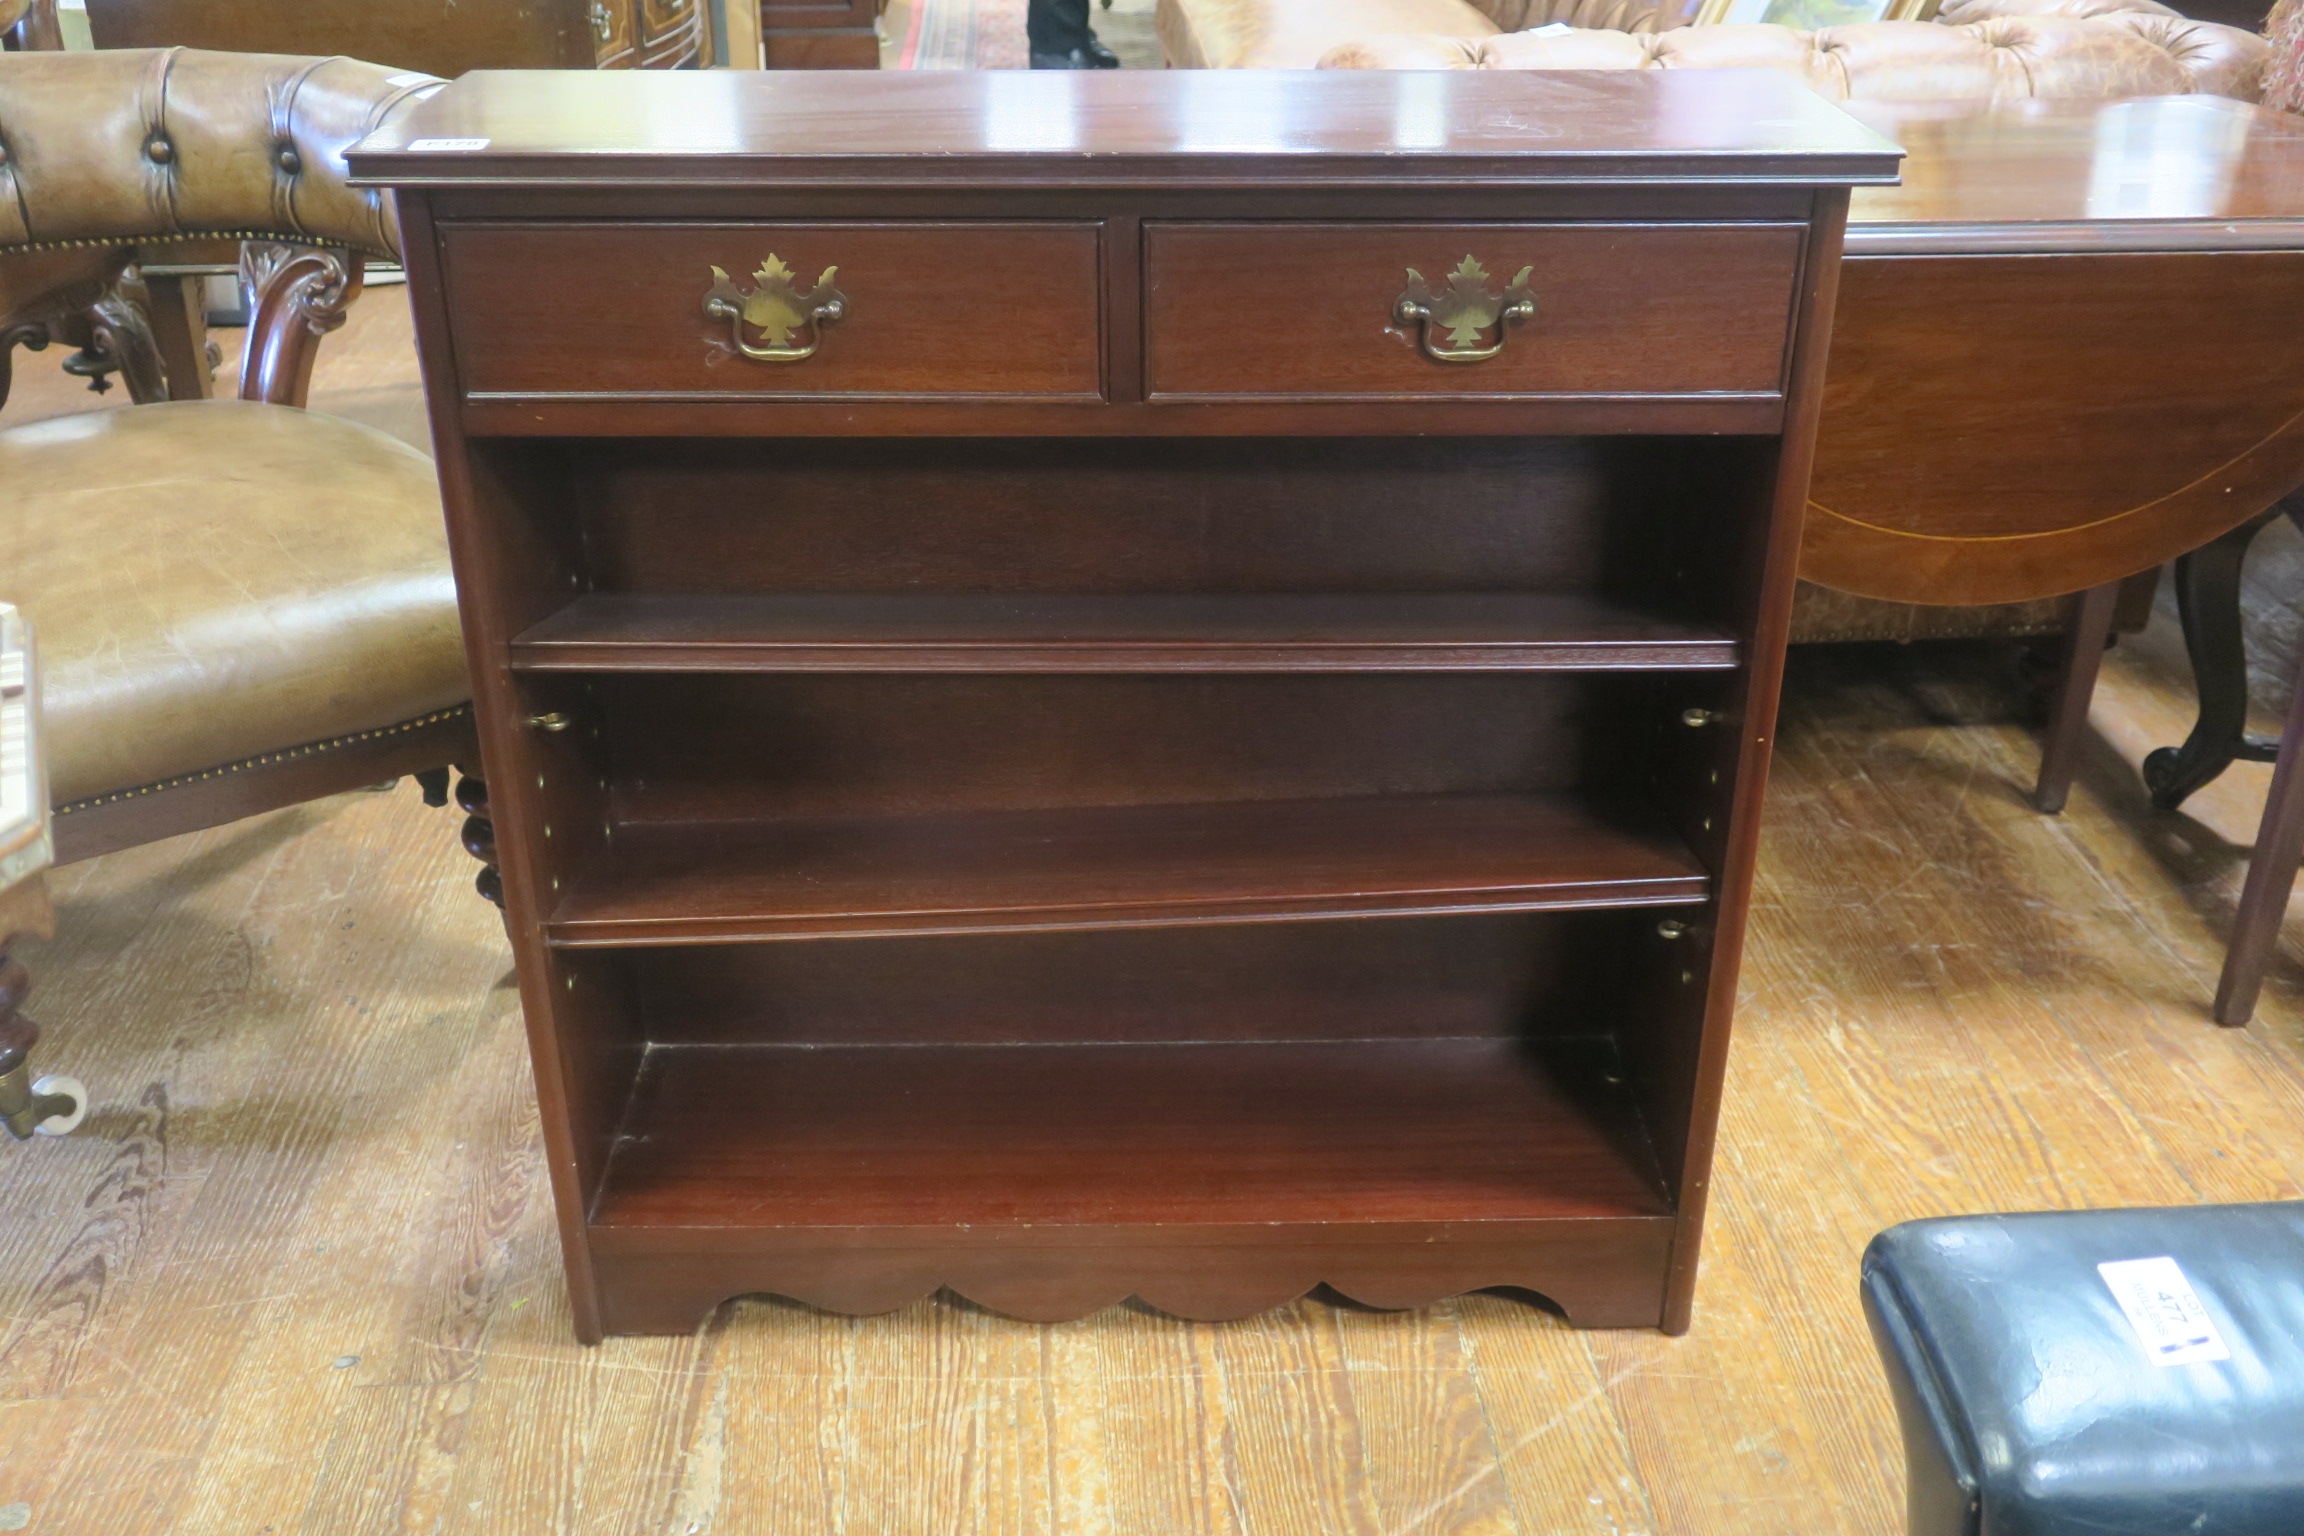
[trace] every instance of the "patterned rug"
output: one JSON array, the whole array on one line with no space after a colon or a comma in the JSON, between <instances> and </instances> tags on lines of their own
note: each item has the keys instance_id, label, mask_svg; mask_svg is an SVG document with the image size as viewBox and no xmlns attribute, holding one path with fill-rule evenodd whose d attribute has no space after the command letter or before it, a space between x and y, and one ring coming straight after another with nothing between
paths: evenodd
<instances>
[{"instance_id":1,"label":"patterned rug","mask_svg":"<svg viewBox=\"0 0 2304 1536\"><path fill-rule=\"evenodd\" d=\"M1022 69L1028 64L1024 22L1028 0L901 0L888 11L892 43L883 56L885 67L905 69ZM1093 8L1090 19L1099 36L1121 57L1125 68L1158 68L1163 64L1152 31L1153 0L1115 0L1110 9Z\"/></svg>"},{"instance_id":2,"label":"patterned rug","mask_svg":"<svg viewBox=\"0 0 2304 1536\"><path fill-rule=\"evenodd\" d=\"M1025 26L1027 0L910 0L909 13L893 66L902 69L1020 69L1027 66Z\"/></svg>"}]
</instances>

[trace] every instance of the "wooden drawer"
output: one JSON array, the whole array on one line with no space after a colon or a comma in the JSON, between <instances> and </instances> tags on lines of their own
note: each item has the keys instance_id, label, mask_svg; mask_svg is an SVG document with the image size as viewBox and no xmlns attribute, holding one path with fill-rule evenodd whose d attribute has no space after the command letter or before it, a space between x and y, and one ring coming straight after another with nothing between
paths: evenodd
<instances>
[{"instance_id":1,"label":"wooden drawer","mask_svg":"<svg viewBox=\"0 0 2304 1536\"><path fill-rule=\"evenodd\" d=\"M1780 394L1804 227L1784 224L1174 224L1146 227L1147 387L1153 398L1352 398ZM1475 355L1496 346L1498 310L1524 267L1534 316L1503 327L1501 348L1480 360L1436 360L1426 349ZM1412 268L1437 295L1430 327L1396 317ZM1484 270L1460 286L1491 301L1485 309L1451 310L1451 276L1468 256Z\"/></svg>"},{"instance_id":2,"label":"wooden drawer","mask_svg":"<svg viewBox=\"0 0 2304 1536\"><path fill-rule=\"evenodd\" d=\"M1098 398L1101 394L1099 227L1093 224L753 222L462 226L443 232L443 262L458 369L467 394L764 396L774 398ZM828 267L845 306L838 319L795 326L780 344L787 354L815 347L806 357L759 361L738 351L732 320L706 314L716 266L726 273L739 300L760 288L759 271L773 254L790 268L797 309L807 310ZM756 324L744 323L743 345L764 350L778 342Z\"/></svg>"},{"instance_id":3,"label":"wooden drawer","mask_svg":"<svg viewBox=\"0 0 2304 1536\"><path fill-rule=\"evenodd\" d=\"M634 19L630 0L588 0L585 10L593 41L596 67L604 69L633 67L635 46Z\"/></svg>"}]
</instances>

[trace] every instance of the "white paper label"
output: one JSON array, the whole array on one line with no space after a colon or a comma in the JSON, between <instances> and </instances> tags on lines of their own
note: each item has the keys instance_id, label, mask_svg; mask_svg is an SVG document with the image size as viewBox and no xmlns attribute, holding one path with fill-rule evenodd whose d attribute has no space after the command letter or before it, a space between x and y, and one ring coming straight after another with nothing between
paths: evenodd
<instances>
[{"instance_id":1,"label":"white paper label","mask_svg":"<svg viewBox=\"0 0 2304 1536\"><path fill-rule=\"evenodd\" d=\"M474 151L485 149L492 141L488 138L421 138L411 140L407 146L408 150L418 152L445 152Z\"/></svg>"},{"instance_id":2,"label":"white paper label","mask_svg":"<svg viewBox=\"0 0 2304 1536\"><path fill-rule=\"evenodd\" d=\"M421 72L404 72L387 76L385 84L396 89L423 84L431 83L437 78Z\"/></svg>"},{"instance_id":3,"label":"white paper label","mask_svg":"<svg viewBox=\"0 0 2304 1536\"><path fill-rule=\"evenodd\" d=\"M2131 1324L2147 1357L2157 1366L2171 1366L2230 1360L2231 1356L2198 1295L2172 1257L2160 1257L2099 1263L2098 1270Z\"/></svg>"},{"instance_id":4,"label":"white paper label","mask_svg":"<svg viewBox=\"0 0 2304 1536\"><path fill-rule=\"evenodd\" d=\"M1544 37L1566 35L1576 30L1571 24L1563 22L1554 22L1530 30L1526 35Z\"/></svg>"}]
</instances>

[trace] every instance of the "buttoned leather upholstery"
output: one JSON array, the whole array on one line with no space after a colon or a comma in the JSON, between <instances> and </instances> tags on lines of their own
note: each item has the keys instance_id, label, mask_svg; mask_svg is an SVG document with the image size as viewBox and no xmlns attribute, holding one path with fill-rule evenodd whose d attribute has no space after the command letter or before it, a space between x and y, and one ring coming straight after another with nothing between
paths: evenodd
<instances>
[{"instance_id":1,"label":"buttoned leather upholstery","mask_svg":"<svg viewBox=\"0 0 2304 1536\"><path fill-rule=\"evenodd\" d=\"M1627 69L1676 68L1769 68L1795 74L1830 100L1935 101L2114 98L2208 92L2252 101L2262 88L2263 40L2235 29L2168 15L2131 11L2095 15L2001 15L1958 26L1919 22L1878 22L1808 31L1769 25L1727 25L1642 34L1606 31L1449 37L1397 35L1362 39L1333 49L1319 62L1325 68Z\"/></svg>"},{"instance_id":2,"label":"buttoned leather upholstery","mask_svg":"<svg viewBox=\"0 0 2304 1536\"><path fill-rule=\"evenodd\" d=\"M52 799L66 808L266 759L269 754L403 726L469 699L435 473L425 455L371 428L287 405L210 399L61 416L0 432L0 597L25 611L40 645ZM0 279L24 290L94 258L173 237L247 234L393 256L399 238L389 198L345 185L344 149L441 82L348 60L145 51L0 54Z\"/></svg>"},{"instance_id":3,"label":"buttoned leather upholstery","mask_svg":"<svg viewBox=\"0 0 2304 1536\"><path fill-rule=\"evenodd\" d=\"M1331 47L1370 32L1422 32L1475 38L1551 25L1647 32L1682 24L1680 6L1662 7L1653 0L1317 0L1159 0L1154 23L1168 62L1182 68L1309 68Z\"/></svg>"},{"instance_id":4,"label":"buttoned leather upholstery","mask_svg":"<svg viewBox=\"0 0 2304 1536\"><path fill-rule=\"evenodd\" d=\"M377 191L346 186L343 149L443 82L356 61L172 50L11 54L0 71L0 327L21 316L72 311L92 300L128 263L137 247L201 237L265 234L340 246L371 256L395 258L399 242L389 199Z\"/></svg>"},{"instance_id":5,"label":"buttoned leather upholstery","mask_svg":"<svg viewBox=\"0 0 2304 1536\"><path fill-rule=\"evenodd\" d=\"M1657 6L1634 0L1160 0L1157 27L1171 64L1209 68L1533 68L1771 67L1799 74L1836 99L1999 99L2209 92L2253 101L2261 89L2266 45L2252 33L2187 19L2156 0L1951 0L1934 23L1875 23L1810 32L1778 27L1685 27L1683 5ZM1558 24L1577 30L1536 37L1534 29Z\"/></svg>"},{"instance_id":6,"label":"buttoned leather upholstery","mask_svg":"<svg viewBox=\"0 0 2304 1536\"><path fill-rule=\"evenodd\" d=\"M395 257L399 242L390 201L381 191L348 187L342 151L443 82L355 61L165 49L24 54L0 64L0 250L30 244L111 239L139 243L194 234L257 232Z\"/></svg>"},{"instance_id":7,"label":"buttoned leather upholstery","mask_svg":"<svg viewBox=\"0 0 2304 1536\"><path fill-rule=\"evenodd\" d=\"M1154 25L1168 63L1185 68L1309 69L1334 45L1364 35L1398 32L1445 34L1477 39L1497 33L1497 25L1467 0L1159 0Z\"/></svg>"},{"instance_id":8,"label":"buttoned leather upholstery","mask_svg":"<svg viewBox=\"0 0 2304 1536\"><path fill-rule=\"evenodd\" d=\"M2155 15L2183 19L2182 13L2155 0L1947 0L1932 19L1940 24L1958 26L2009 16L2062 15L2086 17L2126 13Z\"/></svg>"}]
</instances>

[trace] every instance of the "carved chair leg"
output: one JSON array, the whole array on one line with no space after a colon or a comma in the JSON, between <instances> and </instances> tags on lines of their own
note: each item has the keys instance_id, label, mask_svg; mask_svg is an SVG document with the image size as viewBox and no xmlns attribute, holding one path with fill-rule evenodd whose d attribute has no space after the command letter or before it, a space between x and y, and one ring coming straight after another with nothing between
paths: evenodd
<instances>
[{"instance_id":1,"label":"carved chair leg","mask_svg":"<svg viewBox=\"0 0 2304 1536\"><path fill-rule=\"evenodd\" d=\"M489 813L486 781L471 768L459 765L457 770L462 776L456 788L456 803L468 813L462 829L462 840L465 850L484 865L475 880L475 887L481 897L502 908L501 876L497 863L493 828Z\"/></svg>"},{"instance_id":2,"label":"carved chair leg","mask_svg":"<svg viewBox=\"0 0 2304 1536\"><path fill-rule=\"evenodd\" d=\"M2103 656L2110 643L2120 583L2114 582L2083 591L2075 602L2050 722L2045 738L2033 802L2036 809L2047 814L2059 813L2066 803L2087 731L2089 711Z\"/></svg>"},{"instance_id":3,"label":"carved chair leg","mask_svg":"<svg viewBox=\"0 0 2304 1536\"><path fill-rule=\"evenodd\" d=\"M41 1036L37 1025L18 1011L31 986L24 966L5 953L5 941L0 939L0 1122L14 1139L23 1140L36 1133L61 1136L78 1127L89 1105L86 1090L75 1079L53 1076L32 1079L29 1055Z\"/></svg>"},{"instance_id":4,"label":"carved chair leg","mask_svg":"<svg viewBox=\"0 0 2304 1536\"><path fill-rule=\"evenodd\" d=\"M62 364L66 372L89 379L91 389L101 394L108 386L107 374L119 371L134 403L151 403L169 399L161 352L151 325L144 286L131 273L109 287L65 328L79 349Z\"/></svg>"},{"instance_id":5,"label":"carved chair leg","mask_svg":"<svg viewBox=\"0 0 2304 1536\"><path fill-rule=\"evenodd\" d=\"M2274 508L2176 561L2176 590L2184 634L2199 699L2197 722L2181 747L2156 749L2142 762L2143 777L2156 807L2170 811L2222 773L2236 759L2272 761L2276 745L2246 740L2245 723L2248 698L2245 651L2240 609L2240 580L2247 552L2257 533L2279 513Z\"/></svg>"}]
</instances>

